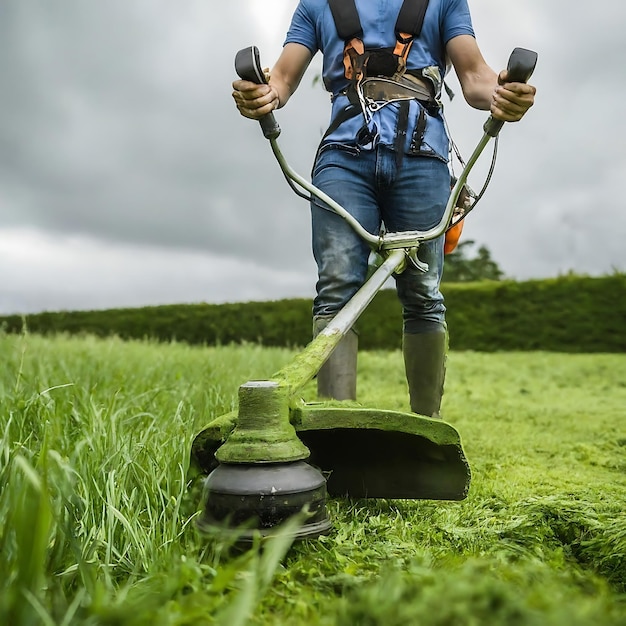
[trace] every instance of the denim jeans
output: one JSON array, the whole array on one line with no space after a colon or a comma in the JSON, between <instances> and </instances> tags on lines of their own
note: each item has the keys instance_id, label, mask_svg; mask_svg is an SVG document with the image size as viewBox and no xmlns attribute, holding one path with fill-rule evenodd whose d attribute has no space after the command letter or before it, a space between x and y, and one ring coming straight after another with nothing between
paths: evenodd
<instances>
[{"instance_id":1,"label":"denim jeans","mask_svg":"<svg viewBox=\"0 0 626 626\"><path fill-rule=\"evenodd\" d=\"M313 170L313 183L340 204L371 233L377 235L382 222L388 232L429 229L436 225L442 217L450 192L450 176L447 164L439 158L405 155L398 166L395 152L387 146L379 145L373 150L361 150L352 146L330 144L319 150ZM313 313L315 318L335 316L366 280L370 248L342 218L315 198L311 204L313 251L318 267L317 295L314 301ZM396 277L397 292L403 308L404 332L411 334L433 332L445 327L445 307L439 286L443 269L443 236L420 245L418 255L430 267L426 274L411 265Z\"/></svg>"}]
</instances>

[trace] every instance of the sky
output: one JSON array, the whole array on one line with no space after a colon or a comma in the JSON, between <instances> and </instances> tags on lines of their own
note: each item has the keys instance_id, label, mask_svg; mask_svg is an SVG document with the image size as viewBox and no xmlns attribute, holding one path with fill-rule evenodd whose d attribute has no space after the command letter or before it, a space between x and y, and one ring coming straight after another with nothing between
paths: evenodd
<instances>
[{"instance_id":1,"label":"sky","mask_svg":"<svg viewBox=\"0 0 626 626\"><path fill-rule=\"evenodd\" d=\"M310 250L309 205L291 192L256 122L239 117L231 97L236 51L257 44L264 65L271 66L279 54L297 0L76 0L1 0L0 19L0 314L204 302L217 303L313 296L316 273ZM563 0L469 0L477 40L486 59L496 71L505 67L511 50L518 45L538 51L539 59L532 81L538 91L535 105L521 123L505 125L501 133L495 174L484 198L466 222L464 237L486 246L507 277L520 280L557 276L571 271L595 276L626 270L626 208L622 186L626 176L626 131L623 122L626 4L615 0L601 0L582 10ZM282 129L280 146L289 164L305 177L309 175L316 147L328 123L329 97L315 80L322 61L317 55L294 98L275 115ZM469 109L452 74L447 81L458 96L444 107L453 138L467 159L480 139L487 113ZM480 190L490 161L491 144L470 176L470 186Z\"/></svg>"}]
</instances>

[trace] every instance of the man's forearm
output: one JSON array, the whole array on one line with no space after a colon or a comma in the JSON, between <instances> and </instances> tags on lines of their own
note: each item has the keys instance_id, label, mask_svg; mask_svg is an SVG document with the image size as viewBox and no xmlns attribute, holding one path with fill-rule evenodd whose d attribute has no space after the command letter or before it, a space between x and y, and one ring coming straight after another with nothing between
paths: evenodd
<instances>
[{"instance_id":1,"label":"man's forearm","mask_svg":"<svg viewBox=\"0 0 626 626\"><path fill-rule=\"evenodd\" d=\"M283 107L299 86L301 80L312 58L312 54L306 47L299 44L289 43L285 45L279 58L271 72L269 84L276 90L279 102L278 107Z\"/></svg>"},{"instance_id":2,"label":"man's forearm","mask_svg":"<svg viewBox=\"0 0 626 626\"><path fill-rule=\"evenodd\" d=\"M497 75L490 67L486 65L477 72L473 72L465 77L462 87L464 97L468 104L474 108L481 110L489 110L491 106L494 93L498 85L498 79Z\"/></svg>"}]
</instances>

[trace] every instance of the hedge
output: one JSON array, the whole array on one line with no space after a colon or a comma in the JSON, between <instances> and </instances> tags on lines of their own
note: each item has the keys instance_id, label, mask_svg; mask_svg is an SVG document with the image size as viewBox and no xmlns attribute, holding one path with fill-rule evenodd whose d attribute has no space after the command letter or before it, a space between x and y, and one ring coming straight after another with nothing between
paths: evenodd
<instances>
[{"instance_id":1,"label":"hedge","mask_svg":"<svg viewBox=\"0 0 626 626\"><path fill-rule=\"evenodd\" d=\"M600 277L564 276L552 279L525 281L488 281L476 283L444 283L442 287L448 311L447 315L451 349L480 351L539 350L565 352L626 352L626 273ZM125 339L142 338L210 345L249 342L272 346L303 346L309 341L311 332L311 299L286 299L277 301L221 304L186 304L136 308L89 311L65 311L0 317L0 327L11 334L27 331L42 334L65 333L94 334L100 336L116 335ZM402 319L400 306L394 290L381 290L357 323L362 349L395 349L400 347Z\"/></svg>"}]
</instances>

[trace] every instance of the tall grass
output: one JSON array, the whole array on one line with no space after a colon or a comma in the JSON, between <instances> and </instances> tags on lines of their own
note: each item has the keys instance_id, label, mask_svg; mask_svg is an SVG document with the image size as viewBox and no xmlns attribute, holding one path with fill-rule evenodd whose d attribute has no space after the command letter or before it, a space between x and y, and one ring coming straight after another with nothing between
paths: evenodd
<instances>
[{"instance_id":1,"label":"tall grass","mask_svg":"<svg viewBox=\"0 0 626 626\"><path fill-rule=\"evenodd\" d=\"M225 591L238 586L237 578L274 568L286 546L283 540L262 555L246 554L224 568L221 554L228 546L202 542L192 526L198 502L188 502L186 476L190 446L198 423L231 409L237 382L231 380L229 366L245 371L243 353L221 358L228 350L213 349L210 353L176 344L163 349L151 344L60 338L53 340L24 336L1 338L0 417L3 429L0 444L0 624L147 623L188 623L227 611L226 615L250 612L253 600L249 591L233 602ZM248 356L259 351L250 347Z\"/></svg>"},{"instance_id":2,"label":"tall grass","mask_svg":"<svg viewBox=\"0 0 626 626\"><path fill-rule=\"evenodd\" d=\"M451 353L444 414L460 431L475 475L470 496L463 503L336 500L328 503L335 527L328 537L291 546L287 537L245 553L233 553L226 542L199 536L193 523L200 504L185 479L192 438L209 420L233 409L238 385L248 379L268 377L292 357L292 351L252 346L205 348L174 344L23 335L0 337L0 623L5 624L353 624L622 624L626 619L626 519L623 512L626 493L626 355L486 354ZM368 406L408 410L400 354L383 352L362 354L359 376L361 401ZM312 400L312 385L303 394Z\"/></svg>"}]
</instances>

